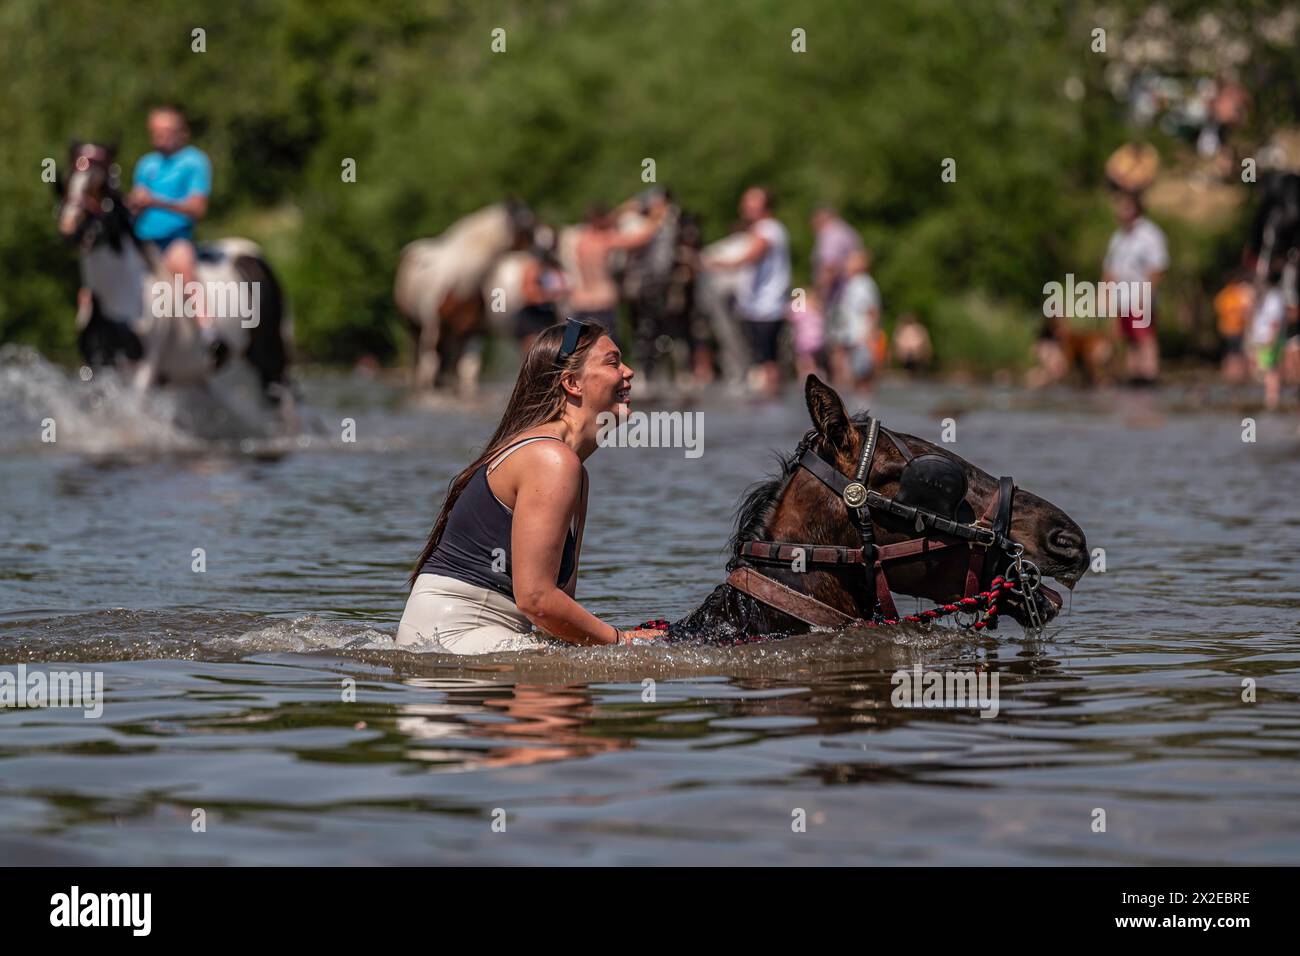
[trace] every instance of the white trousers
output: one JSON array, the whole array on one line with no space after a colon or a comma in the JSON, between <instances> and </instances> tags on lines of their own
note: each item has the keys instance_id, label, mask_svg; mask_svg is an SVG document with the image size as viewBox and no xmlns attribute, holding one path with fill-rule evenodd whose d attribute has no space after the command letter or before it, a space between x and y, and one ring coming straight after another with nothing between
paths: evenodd
<instances>
[{"instance_id":1,"label":"white trousers","mask_svg":"<svg viewBox=\"0 0 1300 956\"><path fill-rule=\"evenodd\" d=\"M477 654L544 646L542 641L532 634L533 625L511 600L498 592L442 575L423 573L418 576L409 597L396 636L397 646L407 646L437 641L437 645L426 648L432 651L442 650L458 654Z\"/></svg>"}]
</instances>

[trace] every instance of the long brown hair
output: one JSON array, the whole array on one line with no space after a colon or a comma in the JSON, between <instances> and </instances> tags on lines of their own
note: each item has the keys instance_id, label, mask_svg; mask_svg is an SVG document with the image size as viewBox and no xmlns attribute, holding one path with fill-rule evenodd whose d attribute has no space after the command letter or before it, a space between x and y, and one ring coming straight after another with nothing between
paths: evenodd
<instances>
[{"instance_id":1,"label":"long brown hair","mask_svg":"<svg viewBox=\"0 0 1300 956\"><path fill-rule=\"evenodd\" d=\"M583 322L575 350L563 361L556 360L566 331L564 325L555 325L541 332L524 358L516 384L497 427L482 453L450 482L445 500L426 543L408 579L408 586L413 586L422 568L440 541L452 508L478 468L494 457L522 432L559 419L567 402L567 396L561 385L561 377L565 371L577 372L582 366L590 349L605 332L601 325Z\"/></svg>"}]
</instances>

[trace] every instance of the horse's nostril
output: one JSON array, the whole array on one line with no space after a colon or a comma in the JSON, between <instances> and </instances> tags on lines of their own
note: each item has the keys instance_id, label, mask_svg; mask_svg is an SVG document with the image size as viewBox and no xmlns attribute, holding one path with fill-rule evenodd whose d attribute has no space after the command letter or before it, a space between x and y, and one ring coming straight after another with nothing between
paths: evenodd
<instances>
[{"instance_id":1,"label":"horse's nostril","mask_svg":"<svg viewBox=\"0 0 1300 956\"><path fill-rule=\"evenodd\" d=\"M1051 551L1062 557L1074 557L1082 553L1084 549L1084 541L1080 535L1068 529L1057 529L1049 534L1046 543Z\"/></svg>"}]
</instances>

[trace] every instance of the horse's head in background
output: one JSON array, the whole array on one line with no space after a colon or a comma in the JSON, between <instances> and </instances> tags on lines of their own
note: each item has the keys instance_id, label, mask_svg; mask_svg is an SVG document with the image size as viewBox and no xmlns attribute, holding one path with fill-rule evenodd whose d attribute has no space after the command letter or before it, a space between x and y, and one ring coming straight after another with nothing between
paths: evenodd
<instances>
[{"instance_id":1,"label":"horse's head in background","mask_svg":"<svg viewBox=\"0 0 1300 956\"><path fill-rule=\"evenodd\" d=\"M510 197L504 202L508 220L510 238L509 251L527 250L533 246L535 241L535 231L538 225L535 215L527 204L516 197Z\"/></svg>"},{"instance_id":2,"label":"horse's head in background","mask_svg":"<svg viewBox=\"0 0 1300 956\"><path fill-rule=\"evenodd\" d=\"M120 169L115 160L117 148L115 144L103 145L73 139L69 153L69 170L66 179L56 179L56 186L61 196L58 214L58 228L64 239L89 247L99 239L101 226L129 216L125 209L119 190ZM116 245L121 240L120 229L106 229L107 238Z\"/></svg>"}]
</instances>

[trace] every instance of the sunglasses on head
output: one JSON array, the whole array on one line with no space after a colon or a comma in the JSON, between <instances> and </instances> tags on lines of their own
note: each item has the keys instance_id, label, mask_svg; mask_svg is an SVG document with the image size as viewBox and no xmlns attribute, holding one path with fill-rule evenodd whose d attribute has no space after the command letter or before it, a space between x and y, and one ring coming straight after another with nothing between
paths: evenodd
<instances>
[{"instance_id":1,"label":"sunglasses on head","mask_svg":"<svg viewBox=\"0 0 1300 956\"><path fill-rule=\"evenodd\" d=\"M557 361L562 361L572 354L576 348L585 323L573 318L567 319L563 341L557 355Z\"/></svg>"}]
</instances>

